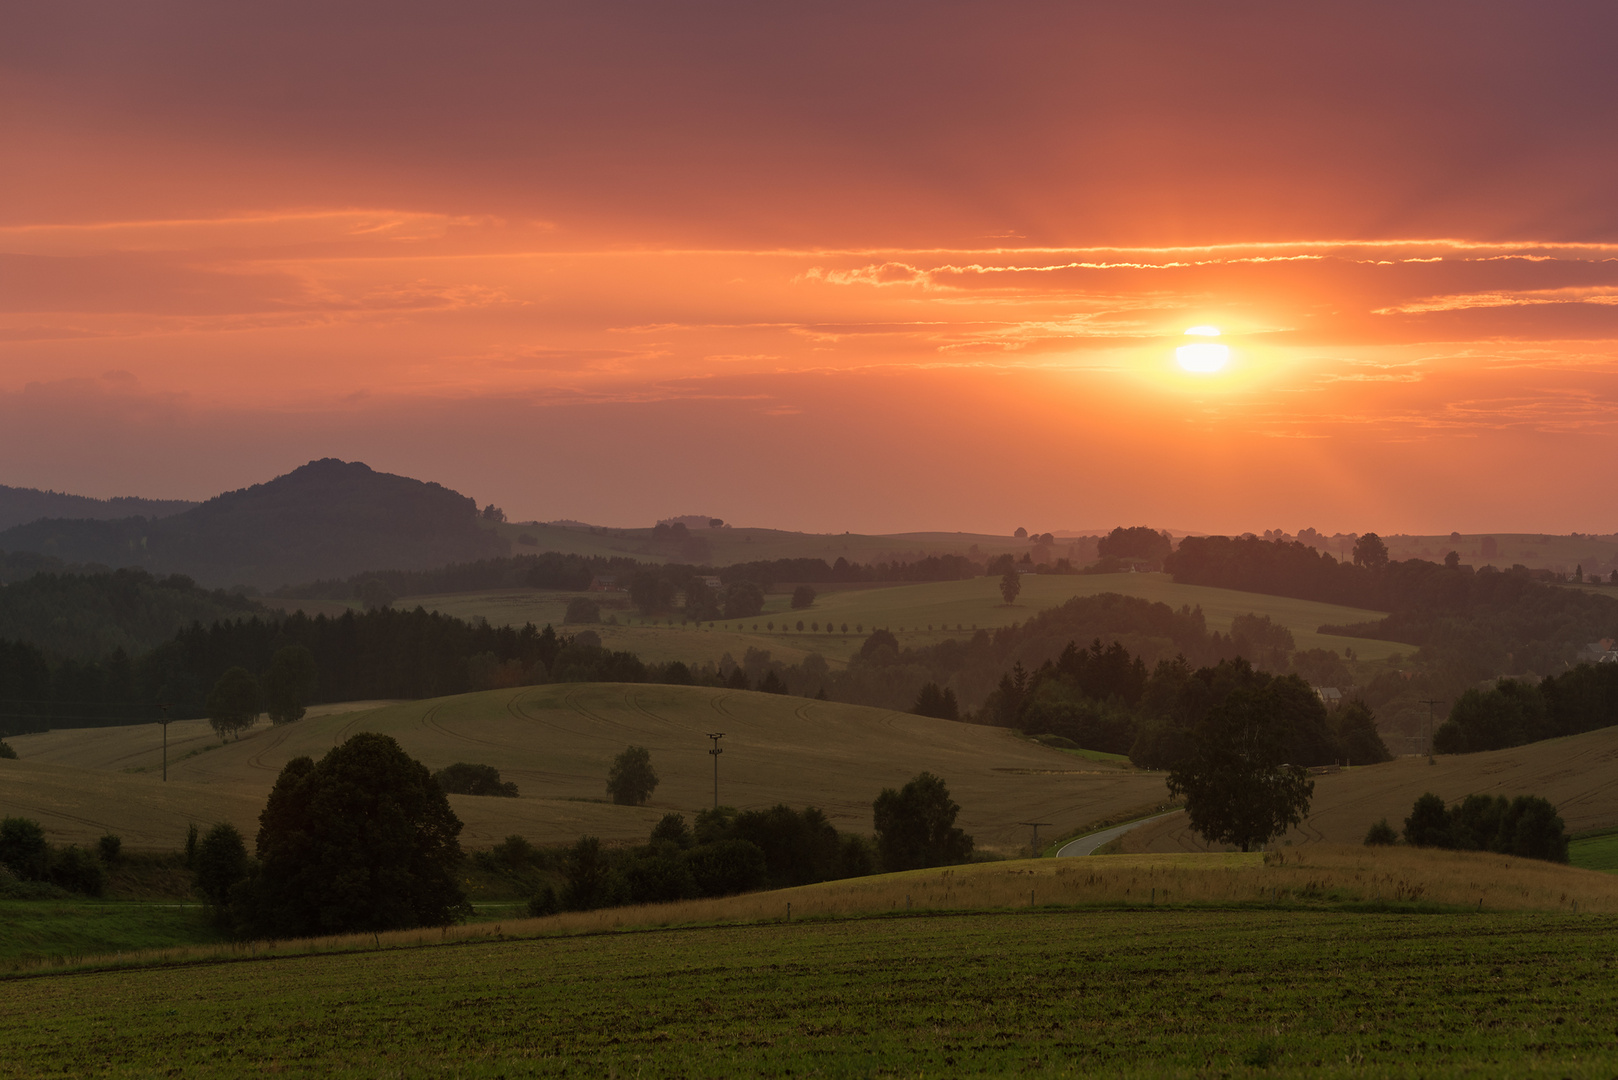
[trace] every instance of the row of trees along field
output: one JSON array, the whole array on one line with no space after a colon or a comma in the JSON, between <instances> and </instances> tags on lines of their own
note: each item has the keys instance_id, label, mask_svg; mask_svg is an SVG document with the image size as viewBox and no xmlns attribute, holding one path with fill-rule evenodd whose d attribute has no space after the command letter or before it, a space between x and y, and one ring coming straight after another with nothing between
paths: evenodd
<instances>
[{"instance_id":1,"label":"row of trees along field","mask_svg":"<svg viewBox=\"0 0 1618 1080\"><path fill-rule=\"evenodd\" d=\"M458 838L463 828L435 778L388 736L362 732L327 753L320 761L298 757L284 766L266 803L251 857L245 839L229 824L216 825L196 843L192 861L198 886L223 928L247 937L284 938L449 924L470 913L459 874L466 857ZM923 772L900 789L884 789L873 802L874 839L838 832L816 807L742 811L723 806L701 812L692 826L677 812L664 815L643 847L613 849L586 835L563 854L535 849L519 836L509 837L477 861L534 894L532 914L657 902L808 884L837 878L961 862L971 858L973 840L953 825L959 810L941 779Z\"/></svg>"},{"instance_id":2,"label":"row of trees along field","mask_svg":"<svg viewBox=\"0 0 1618 1080\"><path fill-rule=\"evenodd\" d=\"M1176 581L1285 596L1390 612L1386 618L1367 624L1320 628L1327 632L1397 641L1418 647L1418 660L1454 672L1463 683L1475 682L1502 673L1559 671L1585 643L1618 633L1618 599L1535 580L1526 567L1475 569L1452 560L1443 565L1422 560L1390 561L1385 544L1373 533L1359 538L1352 561L1340 561L1301 542L1221 537L1186 537L1164 563Z\"/></svg>"}]
</instances>

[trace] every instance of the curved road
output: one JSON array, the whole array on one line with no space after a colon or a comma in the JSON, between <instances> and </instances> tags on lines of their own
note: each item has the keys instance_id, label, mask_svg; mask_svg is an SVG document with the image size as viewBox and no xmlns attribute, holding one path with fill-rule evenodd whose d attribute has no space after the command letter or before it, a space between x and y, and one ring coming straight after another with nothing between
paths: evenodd
<instances>
[{"instance_id":1,"label":"curved road","mask_svg":"<svg viewBox=\"0 0 1618 1080\"><path fill-rule=\"evenodd\" d=\"M1099 831L1076 839L1066 844L1057 851L1056 857L1066 857L1087 856L1114 839L1133 829L1183 811L1174 810L1168 812Z\"/></svg>"}]
</instances>

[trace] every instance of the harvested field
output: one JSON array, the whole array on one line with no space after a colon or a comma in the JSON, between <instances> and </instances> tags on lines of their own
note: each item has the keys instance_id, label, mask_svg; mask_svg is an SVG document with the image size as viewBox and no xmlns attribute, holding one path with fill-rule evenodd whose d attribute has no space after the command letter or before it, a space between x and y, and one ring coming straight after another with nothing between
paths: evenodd
<instances>
[{"instance_id":1,"label":"harvested field","mask_svg":"<svg viewBox=\"0 0 1618 1080\"><path fill-rule=\"evenodd\" d=\"M1003 730L860 707L749 692L654 685L564 684L474 694L315 717L284 727L260 727L221 745L202 721L171 725L169 784L158 780L158 728L57 731L13 739L21 760L0 767L0 813L37 817L56 841L86 842L112 830L134 847L175 847L189 821L229 820L245 831L256 831L257 814L282 764L298 755L319 756L355 731L388 733L432 769L460 761L493 765L520 787L520 799L451 797L469 847L488 846L515 832L536 843L570 841L587 832L612 840L642 841L663 812L692 813L712 802L713 764L706 732L725 731L720 767L720 801L743 808L817 804L840 829L869 833L873 798L925 769L944 777L962 810L959 823L984 847L1014 852L1029 839L1021 821L1051 821L1058 831L1163 800L1162 776L1052 750ZM663 781L648 807L615 806L605 801L605 777L612 757L630 744L647 746Z\"/></svg>"},{"instance_id":2,"label":"harvested field","mask_svg":"<svg viewBox=\"0 0 1618 1080\"><path fill-rule=\"evenodd\" d=\"M1425 756L1402 757L1390 762L1317 777L1310 819L1287 834L1280 843L1361 843L1371 825L1385 817L1397 832L1418 796L1430 791L1453 803L1472 793L1512 797L1523 794L1540 795L1556 805L1570 834L1618 825L1618 733L1618 726L1504 750L1461 755L1439 755L1431 766ZM1121 845L1124 852L1206 851L1208 847L1191 829L1183 814L1141 827L1125 835Z\"/></svg>"}]
</instances>

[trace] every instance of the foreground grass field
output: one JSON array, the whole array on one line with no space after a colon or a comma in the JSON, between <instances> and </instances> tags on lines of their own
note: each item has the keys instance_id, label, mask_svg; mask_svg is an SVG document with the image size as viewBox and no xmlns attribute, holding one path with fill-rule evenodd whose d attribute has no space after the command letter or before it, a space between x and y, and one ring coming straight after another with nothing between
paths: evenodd
<instances>
[{"instance_id":1,"label":"foreground grass field","mask_svg":"<svg viewBox=\"0 0 1618 1080\"><path fill-rule=\"evenodd\" d=\"M720 764L722 802L744 809L777 804L821 806L840 830L871 832L871 802L884 787L897 787L924 769L944 777L962 810L960 822L985 847L1014 853L1030 839L1022 821L1050 821L1063 830L1163 799L1162 777L1110 763L1085 760L996 729L842 704L710 688L607 684L560 684L405 703L362 712L311 717L283 727L260 727L222 745L202 721L171 724L169 782L159 780L160 731L155 727L61 730L12 739L21 760L0 762L0 814L36 817L57 841L92 842L105 832L121 833L126 846L176 848L189 822L229 821L252 836L269 789L284 762L302 754L316 757L359 730L386 733L432 769L463 760L493 765L520 787L521 799L451 797L469 847L488 847L515 832L534 842L571 842L583 834L640 842L666 811L690 814L712 803L713 764L706 732L726 732ZM605 800L605 779L612 758L630 744L647 746L663 781L646 807L614 806Z\"/></svg>"},{"instance_id":2,"label":"foreground grass field","mask_svg":"<svg viewBox=\"0 0 1618 1080\"><path fill-rule=\"evenodd\" d=\"M1618 1066L1618 979L1613 978L1618 922L1611 916L1143 909L1045 910L721 927L261 957L238 962L30 977L6 984L6 1024L0 1030L0 1076L74 1075L301 1076L641 1076L1105 1075L1150 1077L1280 1075L1305 1069L1324 1076L1609 1077Z\"/></svg>"},{"instance_id":3,"label":"foreground grass field","mask_svg":"<svg viewBox=\"0 0 1618 1080\"><path fill-rule=\"evenodd\" d=\"M836 663L845 663L865 639L854 626L889 628L906 646L921 646L970 635L976 628L991 629L1025 621L1032 615L1075 597L1113 592L1174 606L1202 606L1210 630L1227 632L1237 614L1264 614L1292 630L1298 648L1352 649L1361 659L1378 660L1410 648L1397 643L1319 634L1319 626L1361 623L1382 618L1380 612L1210 587L1177 584L1166 574L1122 574L1079 576L1023 575L1021 594L1012 606L1002 602L998 578L824 591L809 610L791 611L788 595L770 595L765 612L753 619L698 625L652 625L628 608L609 612L620 622L590 626L609 648L632 651L649 661L716 661L727 652L739 660L748 648L768 649L775 657L792 663L813 651ZM402 598L398 606L422 606L462 618L484 617L494 624L550 623L560 627L568 599L589 594L533 590L502 591ZM838 633L794 629L798 621L838 626Z\"/></svg>"}]
</instances>

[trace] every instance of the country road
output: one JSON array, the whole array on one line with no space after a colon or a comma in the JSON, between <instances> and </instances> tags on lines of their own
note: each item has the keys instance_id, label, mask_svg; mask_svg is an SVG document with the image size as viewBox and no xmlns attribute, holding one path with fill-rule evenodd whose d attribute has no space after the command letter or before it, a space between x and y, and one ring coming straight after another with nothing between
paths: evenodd
<instances>
[{"instance_id":1,"label":"country road","mask_svg":"<svg viewBox=\"0 0 1618 1080\"><path fill-rule=\"evenodd\" d=\"M1056 857L1071 857L1091 855L1099 848L1128 831L1170 815L1184 811L1174 810L1163 814L1156 815L1099 831L1076 839L1066 844L1057 851Z\"/></svg>"}]
</instances>

